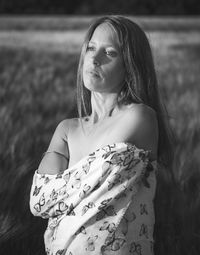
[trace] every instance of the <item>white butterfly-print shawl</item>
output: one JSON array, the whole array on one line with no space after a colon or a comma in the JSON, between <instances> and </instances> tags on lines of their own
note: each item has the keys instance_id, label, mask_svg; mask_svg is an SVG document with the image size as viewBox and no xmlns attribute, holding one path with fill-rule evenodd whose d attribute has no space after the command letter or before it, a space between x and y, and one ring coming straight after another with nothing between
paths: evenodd
<instances>
[{"instance_id":1,"label":"white butterfly-print shawl","mask_svg":"<svg viewBox=\"0 0 200 255\"><path fill-rule=\"evenodd\" d=\"M152 230L154 222L154 211L147 213L146 207L148 203L152 204L155 188L155 161L150 163L149 156L149 152L139 148L129 143L122 142L105 146L97 150L85 157L72 167L66 169L63 173L55 175L44 174L40 174L36 171L34 175L30 196L30 208L32 213L43 218L48 218L48 226L44 235L45 246L47 254L55 255L62 254L78 255L91 254L101 254L108 249L113 250L114 254L124 254L116 252L127 243L128 227L128 219L125 221L122 233L124 237L117 237L117 229L131 204L139 193L142 200L142 193L140 190L145 189L148 197L145 201L140 201L140 213L134 213L129 217L132 222L140 215L150 218L146 220ZM141 228L133 234L133 242L143 238L153 242L153 232L147 234L146 228L147 226L143 223ZM130 247L137 247L137 243L130 243Z\"/></svg>"}]
</instances>

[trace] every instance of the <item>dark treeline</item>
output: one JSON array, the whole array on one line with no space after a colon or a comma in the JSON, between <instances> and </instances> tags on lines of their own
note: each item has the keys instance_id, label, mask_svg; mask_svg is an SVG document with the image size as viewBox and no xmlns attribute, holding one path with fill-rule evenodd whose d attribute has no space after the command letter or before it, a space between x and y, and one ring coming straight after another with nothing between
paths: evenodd
<instances>
[{"instance_id":1,"label":"dark treeline","mask_svg":"<svg viewBox=\"0 0 200 255\"><path fill-rule=\"evenodd\" d=\"M74 0L70 1L56 0L23 0L19 1L13 0L0 0L0 13L3 14L87 14L116 13L140 15L193 15L200 14L200 1L198 0L136 0Z\"/></svg>"}]
</instances>

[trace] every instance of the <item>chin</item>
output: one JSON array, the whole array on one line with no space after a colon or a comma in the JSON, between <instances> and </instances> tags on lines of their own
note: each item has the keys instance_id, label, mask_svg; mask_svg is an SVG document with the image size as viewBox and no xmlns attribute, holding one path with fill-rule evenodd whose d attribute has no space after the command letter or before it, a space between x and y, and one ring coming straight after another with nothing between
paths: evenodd
<instances>
[{"instance_id":1,"label":"chin","mask_svg":"<svg viewBox=\"0 0 200 255\"><path fill-rule=\"evenodd\" d=\"M93 85L89 86L85 86L85 88L86 88L92 92L103 92L100 90L95 86L91 86Z\"/></svg>"},{"instance_id":2,"label":"chin","mask_svg":"<svg viewBox=\"0 0 200 255\"><path fill-rule=\"evenodd\" d=\"M86 88L91 91L101 92L99 90L99 85L89 82L84 82L84 84L85 88Z\"/></svg>"}]
</instances>

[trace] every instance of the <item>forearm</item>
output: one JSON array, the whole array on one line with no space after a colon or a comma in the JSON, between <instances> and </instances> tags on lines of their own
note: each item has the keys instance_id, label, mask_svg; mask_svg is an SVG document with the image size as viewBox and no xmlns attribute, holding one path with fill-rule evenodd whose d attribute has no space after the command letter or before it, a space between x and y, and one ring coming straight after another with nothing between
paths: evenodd
<instances>
[{"instance_id":1,"label":"forearm","mask_svg":"<svg viewBox=\"0 0 200 255\"><path fill-rule=\"evenodd\" d=\"M42 159L38 168L38 173L43 174L57 174L63 172L68 166L68 161L67 157L64 156L64 154L55 153L54 151L51 151L51 153L46 153Z\"/></svg>"},{"instance_id":2,"label":"forearm","mask_svg":"<svg viewBox=\"0 0 200 255\"><path fill-rule=\"evenodd\" d=\"M67 120L63 120L57 127L54 133L50 143L48 149L43 155L43 157L38 168L38 173L43 174L57 174L63 172L66 168L67 170L69 159L69 153L66 130L68 130L67 125Z\"/></svg>"}]
</instances>

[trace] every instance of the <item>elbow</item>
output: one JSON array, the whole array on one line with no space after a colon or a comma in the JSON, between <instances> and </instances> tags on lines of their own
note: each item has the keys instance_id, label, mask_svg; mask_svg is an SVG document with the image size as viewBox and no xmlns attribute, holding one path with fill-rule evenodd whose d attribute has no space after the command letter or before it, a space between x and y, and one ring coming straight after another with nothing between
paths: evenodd
<instances>
[{"instance_id":1,"label":"elbow","mask_svg":"<svg viewBox=\"0 0 200 255\"><path fill-rule=\"evenodd\" d=\"M40 213L35 210L34 206L30 203L29 205L30 211L34 216L36 216L40 217L41 216Z\"/></svg>"},{"instance_id":2,"label":"elbow","mask_svg":"<svg viewBox=\"0 0 200 255\"><path fill-rule=\"evenodd\" d=\"M45 204L41 204L41 198L39 201L37 200L32 196L30 198L29 204L30 212L35 216L45 218L49 218L49 217L46 211L46 207Z\"/></svg>"},{"instance_id":3,"label":"elbow","mask_svg":"<svg viewBox=\"0 0 200 255\"><path fill-rule=\"evenodd\" d=\"M35 216L41 217L42 212L41 212L39 207L37 202L36 204L31 197L29 203L30 212Z\"/></svg>"},{"instance_id":4,"label":"elbow","mask_svg":"<svg viewBox=\"0 0 200 255\"><path fill-rule=\"evenodd\" d=\"M48 213L47 212L42 210L40 211L38 211L35 207L35 206L30 203L29 205L30 211L34 216L43 218L44 219L48 219L50 217Z\"/></svg>"}]
</instances>

